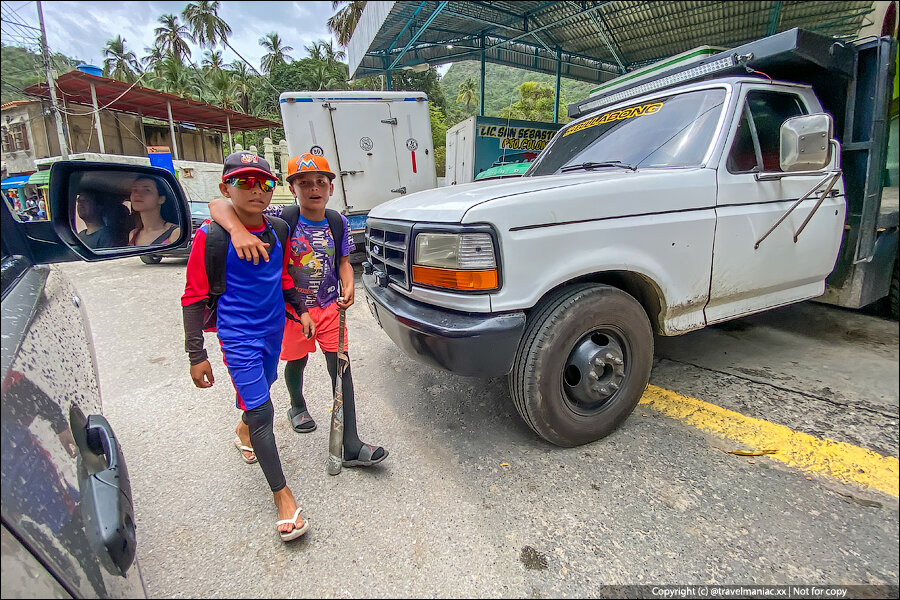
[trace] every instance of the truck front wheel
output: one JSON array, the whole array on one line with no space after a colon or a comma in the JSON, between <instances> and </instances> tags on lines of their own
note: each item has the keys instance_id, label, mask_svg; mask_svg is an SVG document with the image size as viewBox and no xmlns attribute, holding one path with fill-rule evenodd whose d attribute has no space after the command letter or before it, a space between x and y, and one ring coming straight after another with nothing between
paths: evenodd
<instances>
[{"instance_id":1,"label":"truck front wheel","mask_svg":"<svg viewBox=\"0 0 900 600\"><path fill-rule=\"evenodd\" d=\"M654 347L650 323L641 305L631 295L610 286L594 284L579 284L562 289L539 304L530 316L509 377L510 392L518 411L527 424L541 437L559 446L572 447L595 441L613 432L633 411L649 381Z\"/></svg>"}]
</instances>

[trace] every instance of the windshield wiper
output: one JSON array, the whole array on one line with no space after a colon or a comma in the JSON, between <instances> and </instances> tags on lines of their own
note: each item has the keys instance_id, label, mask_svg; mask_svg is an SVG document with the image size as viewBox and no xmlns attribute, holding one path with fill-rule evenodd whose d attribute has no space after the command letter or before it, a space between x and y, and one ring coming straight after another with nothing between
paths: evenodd
<instances>
[{"instance_id":1,"label":"windshield wiper","mask_svg":"<svg viewBox=\"0 0 900 600\"><path fill-rule=\"evenodd\" d=\"M603 161L601 162L586 162L578 164L569 165L562 168L560 172L566 172L578 170L589 170L600 167L618 167L634 171L637 171L637 167L620 161Z\"/></svg>"}]
</instances>

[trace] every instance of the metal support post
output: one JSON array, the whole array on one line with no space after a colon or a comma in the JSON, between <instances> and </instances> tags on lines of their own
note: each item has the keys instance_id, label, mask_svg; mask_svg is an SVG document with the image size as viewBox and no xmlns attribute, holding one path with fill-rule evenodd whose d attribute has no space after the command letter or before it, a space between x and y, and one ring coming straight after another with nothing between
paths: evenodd
<instances>
[{"instance_id":1,"label":"metal support post","mask_svg":"<svg viewBox=\"0 0 900 600\"><path fill-rule=\"evenodd\" d=\"M168 118L170 130L170 135L171 139L173 156L175 160L179 160L178 146L176 141L174 125L172 114L170 101L167 101Z\"/></svg>"},{"instance_id":2,"label":"metal support post","mask_svg":"<svg viewBox=\"0 0 900 600\"><path fill-rule=\"evenodd\" d=\"M554 101L554 123L559 123L559 110L560 100L561 78L561 48L557 47L556 50L557 55L556 74L555 94Z\"/></svg>"},{"instance_id":3,"label":"metal support post","mask_svg":"<svg viewBox=\"0 0 900 600\"><path fill-rule=\"evenodd\" d=\"M98 137L100 153L105 153L105 146L103 137L102 128L100 121L100 116L97 98L94 84L93 81L90 85L91 94L94 111L95 127Z\"/></svg>"}]
</instances>

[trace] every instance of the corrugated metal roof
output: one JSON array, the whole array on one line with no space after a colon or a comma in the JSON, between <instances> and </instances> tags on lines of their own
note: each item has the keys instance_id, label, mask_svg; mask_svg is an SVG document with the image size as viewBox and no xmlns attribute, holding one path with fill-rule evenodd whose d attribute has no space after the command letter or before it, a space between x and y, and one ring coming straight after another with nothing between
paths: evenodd
<instances>
[{"instance_id":1,"label":"corrugated metal roof","mask_svg":"<svg viewBox=\"0 0 900 600\"><path fill-rule=\"evenodd\" d=\"M351 75L359 77L426 63L434 65L465 60L480 60L483 48L486 61L555 75L558 59L562 76L592 82L605 81L633 68L703 45L729 48L796 27L835 37L854 37L873 8L872 1L723 1L665 2L649 1L571 2L534 1L466 2L413 1L409 2L368 2L348 48Z\"/></svg>"}]
</instances>

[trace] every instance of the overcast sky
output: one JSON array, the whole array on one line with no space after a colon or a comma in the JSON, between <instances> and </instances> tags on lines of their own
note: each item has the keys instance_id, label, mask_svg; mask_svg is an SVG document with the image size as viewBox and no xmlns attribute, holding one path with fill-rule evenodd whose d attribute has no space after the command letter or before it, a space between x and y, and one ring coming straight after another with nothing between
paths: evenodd
<instances>
[{"instance_id":1,"label":"overcast sky","mask_svg":"<svg viewBox=\"0 0 900 600\"><path fill-rule=\"evenodd\" d=\"M42 5L49 47L54 51L101 67L104 56L103 49L107 40L121 34L126 39L126 47L140 59L147 54L144 49L153 45L159 17L164 14L180 14L188 2L162 1L132 2L43 1ZM293 47L289 54L294 60L307 56L303 47L316 40L333 40L325 22L335 12L329 1L316 2L234 1L221 1L219 16L227 22L232 30L230 44L258 69L264 51L257 41L269 32L277 32L286 45ZM39 27L35 1L13 0L2 2L5 15L9 9L27 24ZM237 58L230 50L220 47L226 65ZM192 46L192 60L200 65L203 53L198 47ZM3 42L19 45L13 40ZM4 22L4 33L9 29Z\"/></svg>"}]
</instances>

